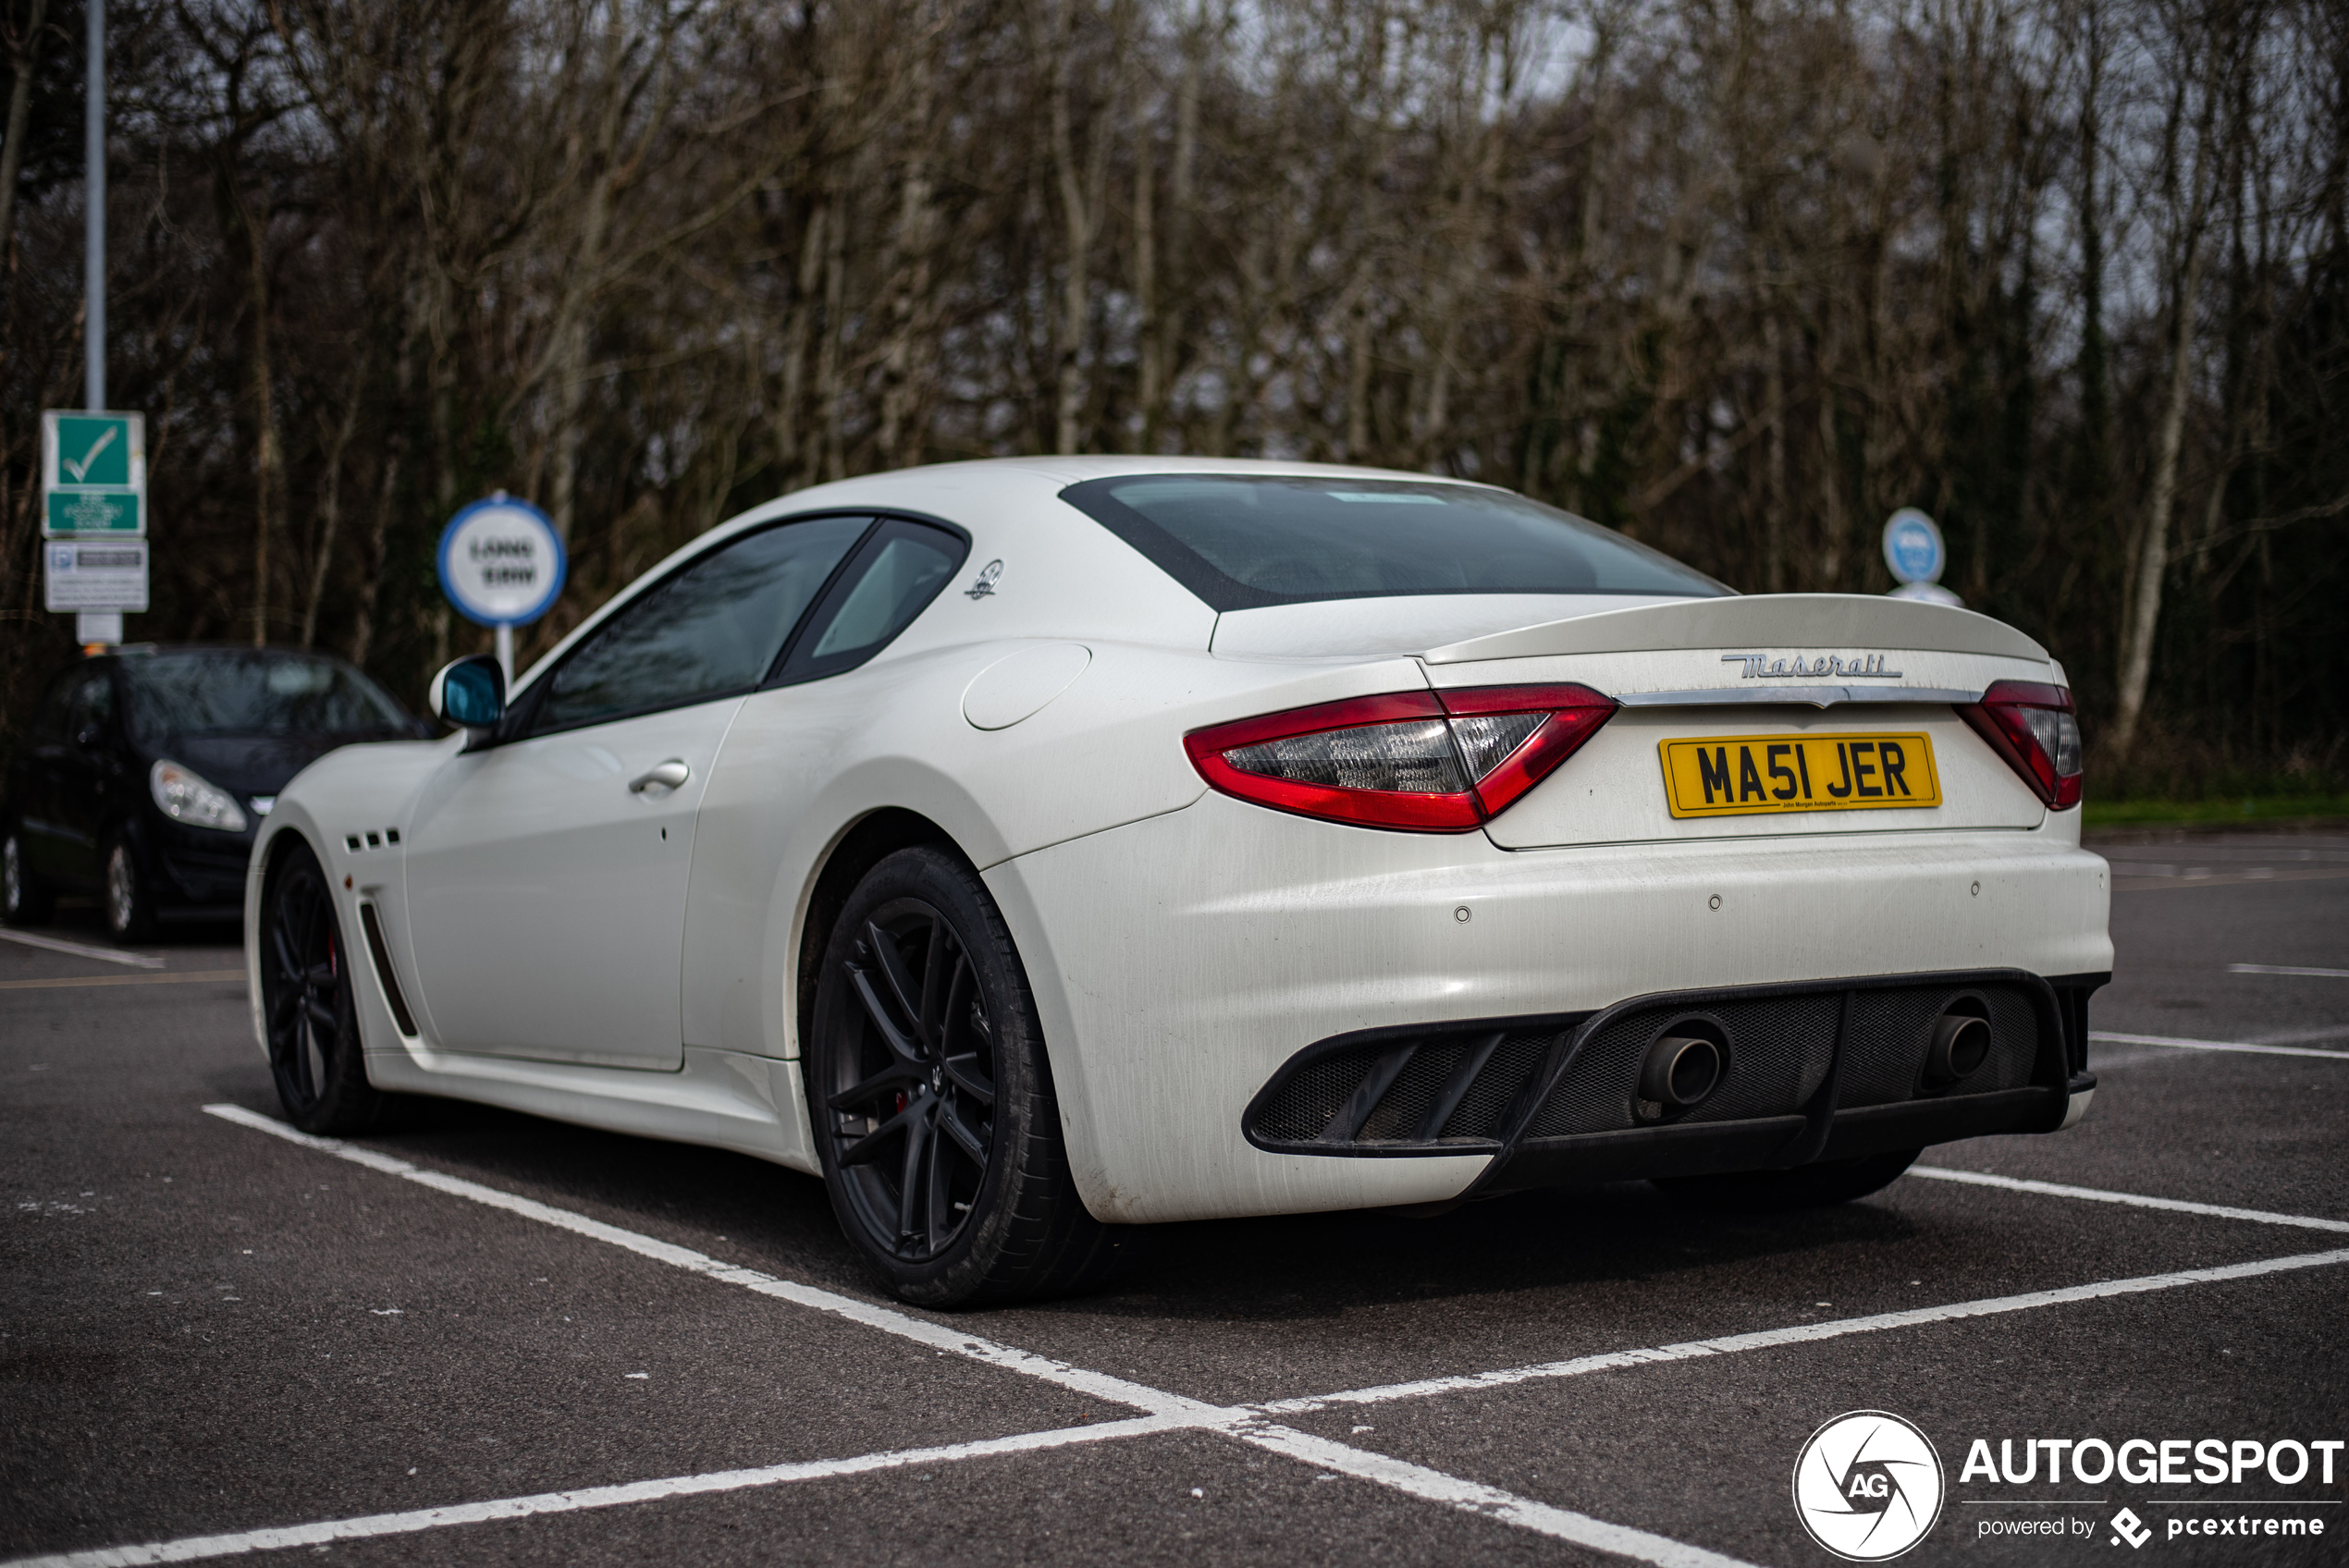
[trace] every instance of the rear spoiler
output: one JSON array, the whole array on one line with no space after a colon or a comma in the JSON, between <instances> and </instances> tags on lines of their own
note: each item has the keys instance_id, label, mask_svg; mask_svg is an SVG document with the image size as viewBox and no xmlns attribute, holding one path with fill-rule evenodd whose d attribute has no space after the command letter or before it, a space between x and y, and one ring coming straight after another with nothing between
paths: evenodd
<instances>
[{"instance_id":1,"label":"rear spoiler","mask_svg":"<svg viewBox=\"0 0 2349 1568\"><path fill-rule=\"evenodd\" d=\"M1432 666L1549 655L1684 650L1767 651L1774 655L1862 656L1893 650L1942 652L2050 661L2048 651L2010 625L1973 611L1919 601L1869 595L1816 594L1736 596L1684 600L1602 612L1475 637L1430 650L1421 656Z\"/></svg>"}]
</instances>

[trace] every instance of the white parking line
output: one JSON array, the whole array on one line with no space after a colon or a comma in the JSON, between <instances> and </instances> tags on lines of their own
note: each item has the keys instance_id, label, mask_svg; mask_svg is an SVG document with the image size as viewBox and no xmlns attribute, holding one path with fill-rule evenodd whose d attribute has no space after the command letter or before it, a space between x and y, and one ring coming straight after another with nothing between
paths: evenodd
<instances>
[{"instance_id":1,"label":"white parking line","mask_svg":"<svg viewBox=\"0 0 2349 1568\"><path fill-rule=\"evenodd\" d=\"M941 1350L1143 1410L1155 1418L1149 1430L1205 1429L1430 1501L1607 1553L1670 1568L1753 1568L1740 1561L1654 1534L1610 1524L1385 1456L1266 1424L1256 1408L1218 1406L1009 1347L868 1303L720 1262L700 1253L362 1147L308 1134L235 1105L204 1106L207 1113L355 1164L619 1247L640 1256L838 1317ZM130 1558L86 1556L89 1562L186 1561L190 1542L173 1542L154 1549L172 1555Z\"/></svg>"},{"instance_id":2,"label":"white parking line","mask_svg":"<svg viewBox=\"0 0 2349 1568\"><path fill-rule=\"evenodd\" d=\"M1588 1548L1670 1568L1744 1568L1733 1559L1265 1421L1267 1416L1479 1390L1608 1370L1814 1342L1857 1334L2348 1263L2349 1249L2129 1279L1591 1356L1466 1376L1417 1380L1241 1407L1220 1407L1024 1353L868 1304L720 1264L696 1252L372 1151L305 1134L239 1107L211 1106L212 1114L346 1160L697 1272L850 1318L879 1329L1152 1412L1141 1417L953 1445L806 1462L19 1560L0 1568L92 1568L204 1559L738 1490L929 1464L1015 1454L1178 1430L1211 1430L1304 1463ZM2349 1231L2349 1223L1922 1167L1916 1176L2018 1191L2326 1231Z\"/></svg>"},{"instance_id":3,"label":"white parking line","mask_svg":"<svg viewBox=\"0 0 2349 1568\"><path fill-rule=\"evenodd\" d=\"M1812 1342L1859 1334L2346 1263L2349 1249L2129 1279L1615 1353L1454 1378L1424 1379L1248 1406L1221 1407L1003 1346L870 1304L718 1262L697 1252L363 1148L311 1136L239 1107L215 1105L210 1114L367 1168L943 1350L1149 1412L1140 1417L962 1444L733 1471L17 1561L4 1568L57 1568L187 1561L748 1488L931 1463L1018 1453L1175 1430L1214 1431L1304 1463L1598 1550L1672 1568L1738 1568L1737 1561L1650 1533L1613 1525L1394 1458L1265 1422L1269 1416L1489 1389L1602 1371ZM2349 1231L2349 1222L2207 1205L1933 1168L1918 1168L1916 1176L2030 1193L2326 1231Z\"/></svg>"},{"instance_id":4,"label":"white parking line","mask_svg":"<svg viewBox=\"0 0 2349 1568\"><path fill-rule=\"evenodd\" d=\"M920 1342L934 1349L984 1362L1102 1399L1159 1415L1215 1415L1216 1407L1108 1375L1077 1368L867 1302L724 1263L695 1251L470 1181L417 1167L397 1158L336 1140L314 1136L235 1105L216 1104L203 1108L211 1115L387 1174L615 1246L652 1259Z\"/></svg>"},{"instance_id":5,"label":"white parking line","mask_svg":"<svg viewBox=\"0 0 2349 1568\"><path fill-rule=\"evenodd\" d=\"M1343 1472L1435 1502L1666 1568L1752 1568L1734 1559L1605 1523L1414 1464L1285 1428L1245 1422L1203 1425L1184 1417L1146 1416L1126 1421L1053 1429L974 1442L674 1477L273 1528L12 1560L0 1568L124 1568L128 1565L191 1561L429 1531L435 1529L703 1496L925 1464L1011 1455L1187 1429L1219 1429L1319 1469Z\"/></svg>"},{"instance_id":6,"label":"white parking line","mask_svg":"<svg viewBox=\"0 0 2349 1568\"><path fill-rule=\"evenodd\" d=\"M2336 978L2349 978L2349 969L2297 966L2283 966L2239 963L2232 963L2227 966L2229 973L2250 974Z\"/></svg>"},{"instance_id":7,"label":"white parking line","mask_svg":"<svg viewBox=\"0 0 2349 1568\"><path fill-rule=\"evenodd\" d=\"M2183 1038L2091 1031L2090 1041L2110 1044L2140 1045L2197 1050L2345 1060L2349 1060L2349 1051L2329 1050L2302 1047L2239 1042L2220 1042ZM2325 1031L2318 1038L2332 1032Z\"/></svg>"},{"instance_id":8,"label":"white parking line","mask_svg":"<svg viewBox=\"0 0 2349 1568\"><path fill-rule=\"evenodd\" d=\"M1382 1454L1367 1452L1329 1439L1278 1427L1240 1429L1237 1434L1260 1446L1309 1464L1349 1474L1420 1498L1603 1551L1675 1568L1722 1568L1738 1561L1644 1532L1616 1525Z\"/></svg>"},{"instance_id":9,"label":"white parking line","mask_svg":"<svg viewBox=\"0 0 2349 1568\"><path fill-rule=\"evenodd\" d=\"M2302 1216L2094 1189L1949 1169L1912 1166L1908 1176L2034 1194L2297 1228L2349 1233L2349 1220Z\"/></svg>"},{"instance_id":10,"label":"white parking line","mask_svg":"<svg viewBox=\"0 0 2349 1568\"><path fill-rule=\"evenodd\" d=\"M64 988L102 988L188 983L216 983L245 980L247 972L241 970L201 971L0 980L0 990L18 990Z\"/></svg>"},{"instance_id":11,"label":"white parking line","mask_svg":"<svg viewBox=\"0 0 2349 1568\"><path fill-rule=\"evenodd\" d=\"M1339 1405L1350 1406L1479 1390L1609 1370L1808 1343L1855 1335L2316 1268L2349 1264L2349 1248L2233 1265L2109 1280L2010 1296L1972 1301L1618 1352L1461 1376L1424 1379L1273 1402L1259 1407L1269 1415L1292 1415Z\"/></svg>"},{"instance_id":12,"label":"white parking line","mask_svg":"<svg viewBox=\"0 0 2349 1568\"><path fill-rule=\"evenodd\" d=\"M13 1560L0 1568L120 1568L124 1565L194 1561L304 1546L323 1549L334 1542L418 1533L433 1529L701 1496L929 1464L1020 1453L1140 1435L1181 1427L1156 1416L1045 1431L982 1441L673 1477L257 1530Z\"/></svg>"},{"instance_id":13,"label":"white parking line","mask_svg":"<svg viewBox=\"0 0 2349 1568\"><path fill-rule=\"evenodd\" d=\"M0 939L41 949L144 969L162 969L166 962L164 958L107 948L100 948L15 930L0 929Z\"/></svg>"}]
</instances>

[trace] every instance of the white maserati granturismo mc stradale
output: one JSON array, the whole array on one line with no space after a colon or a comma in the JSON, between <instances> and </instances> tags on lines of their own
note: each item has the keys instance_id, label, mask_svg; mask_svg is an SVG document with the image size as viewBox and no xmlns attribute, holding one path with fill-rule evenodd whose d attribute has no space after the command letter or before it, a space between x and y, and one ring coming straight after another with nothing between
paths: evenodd
<instances>
[{"instance_id":1,"label":"white maserati granturismo mc stradale","mask_svg":"<svg viewBox=\"0 0 2349 1568\"><path fill-rule=\"evenodd\" d=\"M1365 1207L1420 1209L1548 1184L1645 1177L1698 1204L1769 1209L1844 1201L1881 1188L1933 1143L2070 1127L2088 1105L2086 1000L2110 970L2106 864L2080 847L2080 743L2064 672L2031 637L1964 609L1866 595L1741 595L1622 536L1497 488L1374 470L1204 459L1064 457L941 466L834 484L774 501L702 536L612 599L507 690L492 659L460 659L433 682L448 739L347 746L283 790L253 849L245 903L252 1016L289 1116L314 1133L362 1130L394 1094L457 1096L627 1133L726 1146L822 1177L845 1232L902 1298L943 1306L1083 1287L1149 1222Z\"/></svg>"}]
</instances>

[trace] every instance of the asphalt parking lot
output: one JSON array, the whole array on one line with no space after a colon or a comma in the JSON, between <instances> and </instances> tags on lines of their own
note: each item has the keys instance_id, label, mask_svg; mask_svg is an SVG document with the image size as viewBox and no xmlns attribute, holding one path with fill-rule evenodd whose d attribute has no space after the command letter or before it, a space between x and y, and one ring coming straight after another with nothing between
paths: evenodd
<instances>
[{"instance_id":1,"label":"asphalt parking lot","mask_svg":"<svg viewBox=\"0 0 2349 1568\"><path fill-rule=\"evenodd\" d=\"M1795 1457L1821 1423L1855 1408L1896 1412L1931 1437L1949 1478L1941 1521L1909 1560L2322 1562L2349 1557L2349 1450L2288 1485L2258 1465L2221 1482L1960 1476L1974 1443L2089 1439L2315 1444L2349 1436L2349 835L2279 832L2114 841L2116 979L2094 1004L2096 1105L2072 1133L1950 1145L1876 1198L1804 1216L1727 1219L1673 1207L1642 1185L1519 1195L1427 1220L1365 1215L1176 1226L1104 1294L1021 1309L941 1317L884 1303L855 1263L815 1180L745 1159L449 1104L347 1146L287 1134L248 1025L233 932L198 932L125 956L0 943L0 1558L139 1562L260 1552L363 1562L1491 1562L1825 1563L1789 1499ZM38 937L104 950L94 917L69 910ZM2131 1550L2109 1522L2125 1507L2148 1533ZM2281 1518L2322 1522L2322 1537L2265 1534Z\"/></svg>"}]
</instances>

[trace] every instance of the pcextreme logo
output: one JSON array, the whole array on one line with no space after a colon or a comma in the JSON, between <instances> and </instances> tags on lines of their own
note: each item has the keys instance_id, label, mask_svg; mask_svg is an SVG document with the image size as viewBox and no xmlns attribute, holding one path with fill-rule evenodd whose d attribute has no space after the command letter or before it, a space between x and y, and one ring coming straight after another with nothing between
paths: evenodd
<instances>
[{"instance_id":1,"label":"pcextreme logo","mask_svg":"<svg viewBox=\"0 0 2349 1568\"><path fill-rule=\"evenodd\" d=\"M1946 1481L1937 1451L1922 1430L1898 1415L1863 1409L1837 1416L1814 1431L1801 1451L1793 1473L1793 1497L1799 1520L1819 1546L1848 1562L1884 1562L1909 1550L1931 1530L1942 1509Z\"/></svg>"}]
</instances>

